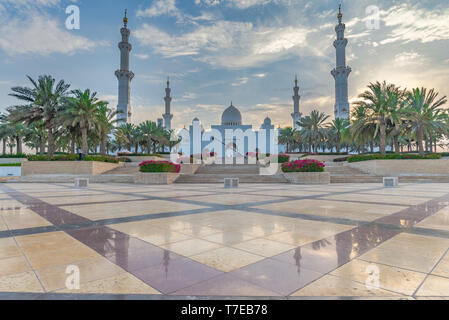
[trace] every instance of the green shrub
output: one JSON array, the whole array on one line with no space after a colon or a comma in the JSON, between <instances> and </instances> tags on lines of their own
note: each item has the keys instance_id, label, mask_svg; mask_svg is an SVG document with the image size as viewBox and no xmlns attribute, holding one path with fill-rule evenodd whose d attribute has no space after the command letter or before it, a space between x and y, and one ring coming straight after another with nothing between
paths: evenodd
<instances>
[{"instance_id":1,"label":"green shrub","mask_svg":"<svg viewBox=\"0 0 449 320\"><path fill-rule=\"evenodd\" d=\"M1 165L0 163L0 167L21 167L21 163L2 163Z\"/></svg>"},{"instance_id":2,"label":"green shrub","mask_svg":"<svg viewBox=\"0 0 449 320\"><path fill-rule=\"evenodd\" d=\"M147 156L158 157L162 157L161 154L156 154L138 153L124 153L119 152L118 155L120 157L135 157L133 156L140 157Z\"/></svg>"},{"instance_id":3,"label":"green shrub","mask_svg":"<svg viewBox=\"0 0 449 320\"><path fill-rule=\"evenodd\" d=\"M371 154L369 155L356 155L348 157L347 161L350 163L374 160L394 160L425 159L440 159L442 158L441 154L428 154L423 157L419 155L415 154L388 154L385 156L380 155L382 154Z\"/></svg>"},{"instance_id":4,"label":"green shrub","mask_svg":"<svg viewBox=\"0 0 449 320\"><path fill-rule=\"evenodd\" d=\"M173 162L165 161L145 161L140 164L139 163L140 171L140 172L147 173L158 173L162 172L173 173L179 173L181 169L181 165L172 163Z\"/></svg>"},{"instance_id":5,"label":"green shrub","mask_svg":"<svg viewBox=\"0 0 449 320\"><path fill-rule=\"evenodd\" d=\"M0 155L0 158L25 158L29 157L27 155L22 153L23 154L4 154Z\"/></svg>"},{"instance_id":6,"label":"green shrub","mask_svg":"<svg viewBox=\"0 0 449 320\"><path fill-rule=\"evenodd\" d=\"M28 161L77 161L79 160L79 156L78 154L72 155L68 154L70 155L55 155L51 157L47 155L36 155L30 156L28 157ZM110 156L87 155L83 160L84 161L94 161L110 163L118 163L120 162L119 158L118 158L111 156Z\"/></svg>"}]
</instances>

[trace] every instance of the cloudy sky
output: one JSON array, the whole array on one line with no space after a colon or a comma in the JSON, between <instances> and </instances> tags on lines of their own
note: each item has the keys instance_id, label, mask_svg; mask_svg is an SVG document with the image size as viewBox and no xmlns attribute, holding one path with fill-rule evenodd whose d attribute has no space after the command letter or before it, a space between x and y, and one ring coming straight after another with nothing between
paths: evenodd
<instances>
[{"instance_id":1,"label":"cloudy sky","mask_svg":"<svg viewBox=\"0 0 449 320\"><path fill-rule=\"evenodd\" d=\"M330 71L335 66L334 31L339 0L50 0L0 0L0 111L17 102L8 96L11 86L27 85L26 74L34 77L47 73L71 83L73 88L90 88L115 107L117 100L117 81L113 73L119 66L119 51L120 31L124 9L128 8L132 42L131 69L137 75L132 82L132 103L134 110L134 122L157 119L163 112L164 85L167 76L171 77L174 100L172 105L175 126L182 127L198 116L206 127L220 122L221 113L232 101L242 111L244 123L258 126L268 114L276 125L291 125L293 81L297 72L301 89L301 112L307 113L316 108L329 114L333 111L334 83ZM400 1L392 0L347 0L342 3L348 41L347 51L348 63L353 69L349 82L351 100L355 99L370 81L386 80L408 88L419 86L434 87L443 95L449 94L449 2L441 0ZM78 5L81 16L80 30L69 30L65 28L66 8L70 5ZM372 17L366 12L369 5L379 8L380 23L377 29L368 27Z\"/></svg>"}]
</instances>

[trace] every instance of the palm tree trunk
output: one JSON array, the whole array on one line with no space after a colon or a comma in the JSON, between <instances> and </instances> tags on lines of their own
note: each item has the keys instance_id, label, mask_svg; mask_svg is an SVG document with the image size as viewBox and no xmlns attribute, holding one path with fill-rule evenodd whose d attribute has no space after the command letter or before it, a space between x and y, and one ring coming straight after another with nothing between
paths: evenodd
<instances>
[{"instance_id":1,"label":"palm tree trunk","mask_svg":"<svg viewBox=\"0 0 449 320\"><path fill-rule=\"evenodd\" d=\"M6 153L6 146L7 142L5 137L3 140L3 147L2 154L5 155Z\"/></svg>"},{"instance_id":2,"label":"palm tree trunk","mask_svg":"<svg viewBox=\"0 0 449 320\"><path fill-rule=\"evenodd\" d=\"M397 135L396 134L393 138L394 147L395 153L400 153L399 140Z\"/></svg>"},{"instance_id":3,"label":"palm tree trunk","mask_svg":"<svg viewBox=\"0 0 449 320\"><path fill-rule=\"evenodd\" d=\"M417 145L419 153L422 156L424 156L423 136L423 130L421 126L418 126L417 133Z\"/></svg>"},{"instance_id":4,"label":"palm tree trunk","mask_svg":"<svg viewBox=\"0 0 449 320\"><path fill-rule=\"evenodd\" d=\"M135 148L135 153L137 154L138 153L138 149L139 149L138 143L136 143ZM130 149L130 151L131 151L131 150Z\"/></svg>"},{"instance_id":5,"label":"palm tree trunk","mask_svg":"<svg viewBox=\"0 0 449 320\"><path fill-rule=\"evenodd\" d=\"M21 137L17 137L16 139L17 149L17 154L22 154L23 151L22 146L22 139Z\"/></svg>"},{"instance_id":6,"label":"palm tree trunk","mask_svg":"<svg viewBox=\"0 0 449 320\"><path fill-rule=\"evenodd\" d=\"M88 141L87 132L87 128L81 128L82 138L82 153L86 155L88 154Z\"/></svg>"},{"instance_id":7,"label":"palm tree trunk","mask_svg":"<svg viewBox=\"0 0 449 320\"><path fill-rule=\"evenodd\" d=\"M53 156L54 152L54 143L53 128L51 127L49 128L48 129L48 154L51 158Z\"/></svg>"},{"instance_id":8,"label":"palm tree trunk","mask_svg":"<svg viewBox=\"0 0 449 320\"><path fill-rule=\"evenodd\" d=\"M40 155L44 155L45 151L45 144L44 139L41 135L40 140Z\"/></svg>"},{"instance_id":9,"label":"palm tree trunk","mask_svg":"<svg viewBox=\"0 0 449 320\"><path fill-rule=\"evenodd\" d=\"M361 135L361 152L363 156L365 153L365 139L363 135Z\"/></svg>"},{"instance_id":10,"label":"palm tree trunk","mask_svg":"<svg viewBox=\"0 0 449 320\"><path fill-rule=\"evenodd\" d=\"M106 134L102 134L102 137L100 147L100 151L101 155L106 155Z\"/></svg>"},{"instance_id":11,"label":"palm tree trunk","mask_svg":"<svg viewBox=\"0 0 449 320\"><path fill-rule=\"evenodd\" d=\"M75 135L72 135L71 138L71 149L70 151L73 156L75 153L76 138Z\"/></svg>"},{"instance_id":12,"label":"palm tree trunk","mask_svg":"<svg viewBox=\"0 0 449 320\"><path fill-rule=\"evenodd\" d=\"M387 155L386 154L386 125L384 121L381 121L379 125L380 133L380 151L383 156Z\"/></svg>"}]
</instances>

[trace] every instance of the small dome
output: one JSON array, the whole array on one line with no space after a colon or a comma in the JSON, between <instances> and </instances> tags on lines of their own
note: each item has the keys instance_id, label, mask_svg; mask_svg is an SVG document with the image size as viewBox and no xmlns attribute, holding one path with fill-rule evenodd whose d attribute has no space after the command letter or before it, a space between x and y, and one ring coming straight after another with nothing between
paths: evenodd
<instances>
[{"instance_id":1,"label":"small dome","mask_svg":"<svg viewBox=\"0 0 449 320\"><path fill-rule=\"evenodd\" d=\"M268 117L267 116L264 120L264 125L271 125L272 123L271 119Z\"/></svg>"},{"instance_id":2,"label":"small dome","mask_svg":"<svg viewBox=\"0 0 449 320\"><path fill-rule=\"evenodd\" d=\"M242 124L242 117L240 112L237 108L233 106L231 101L231 106L230 106L223 112L222 117L222 125L229 126L238 126Z\"/></svg>"}]
</instances>

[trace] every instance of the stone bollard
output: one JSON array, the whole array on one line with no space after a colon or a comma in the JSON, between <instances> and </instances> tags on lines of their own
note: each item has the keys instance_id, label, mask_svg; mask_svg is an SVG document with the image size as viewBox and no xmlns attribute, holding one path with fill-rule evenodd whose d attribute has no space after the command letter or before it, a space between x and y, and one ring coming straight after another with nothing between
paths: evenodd
<instances>
[{"instance_id":1,"label":"stone bollard","mask_svg":"<svg viewBox=\"0 0 449 320\"><path fill-rule=\"evenodd\" d=\"M86 178L75 178L75 188L88 188L89 182L90 181Z\"/></svg>"},{"instance_id":2,"label":"stone bollard","mask_svg":"<svg viewBox=\"0 0 449 320\"><path fill-rule=\"evenodd\" d=\"M239 179L237 178L225 178L224 181L224 187L227 188L238 188L239 186Z\"/></svg>"},{"instance_id":3,"label":"stone bollard","mask_svg":"<svg viewBox=\"0 0 449 320\"><path fill-rule=\"evenodd\" d=\"M393 188L398 187L399 183L399 181L398 177L384 177L383 180L383 186L386 188Z\"/></svg>"}]
</instances>

